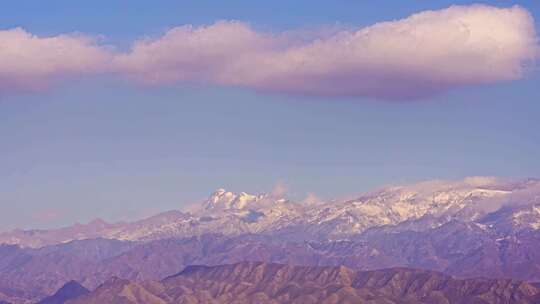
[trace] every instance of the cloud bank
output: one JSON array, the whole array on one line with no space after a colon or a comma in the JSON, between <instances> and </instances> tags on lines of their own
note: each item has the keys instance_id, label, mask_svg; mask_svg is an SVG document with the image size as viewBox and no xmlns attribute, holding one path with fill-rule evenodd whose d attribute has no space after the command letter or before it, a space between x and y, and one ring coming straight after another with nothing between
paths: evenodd
<instances>
[{"instance_id":1,"label":"cloud bank","mask_svg":"<svg viewBox=\"0 0 540 304\"><path fill-rule=\"evenodd\" d=\"M107 48L96 45L87 38L67 35L48 38L38 38L20 29L0 32L0 88L33 86L45 83L50 78L89 73L110 72L131 80L149 85L201 84L242 87L277 93L322 96L370 97L388 99L412 99L426 97L459 87L494 83L521 79L539 56L539 48L532 16L522 7L499 8L485 5L455 6L442 10L420 12L401 20L377 23L368 27L338 31L334 34L308 38L282 33L260 33L245 23L234 21L221 21L209 26L183 26L170 29L161 37L136 41L128 52L116 53Z\"/></svg>"}]
</instances>

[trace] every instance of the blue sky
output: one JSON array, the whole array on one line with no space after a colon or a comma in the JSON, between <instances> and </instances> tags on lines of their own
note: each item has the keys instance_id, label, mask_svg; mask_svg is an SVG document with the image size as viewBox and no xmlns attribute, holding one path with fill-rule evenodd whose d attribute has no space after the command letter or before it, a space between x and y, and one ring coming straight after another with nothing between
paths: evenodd
<instances>
[{"instance_id":1,"label":"blue sky","mask_svg":"<svg viewBox=\"0 0 540 304\"><path fill-rule=\"evenodd\" d=\"M69 81L45 90L0 95L0 229L62 226L76 221L85 222L97 217L112 221L135 219L161 211L180 208L204 198L216 188L223 187L236 191L257 192L270 191L277 182L287 184L291 197L301 199L309 193L325 198L340 197L392 183L402 183L435 178L457 178L474 175L492 175L521 177L540 176L540 89L540 73L534 71L519 80L461 87L417 100L398 102L369 97L305 96L275 92L271 93L235 87L208 85L138 86L108 75L95 75ZM81 3L52 1L7 1L0 12L0 30L21 27L35 35L55 35L72 32L99 35L108 44L127 49L134 40L147 36L154 37L173 27L186 24L202 25L221 20L241 20L260 30L277 31L339 25L362 27L381 21L398 19L423 10L444 8L454 4L470 4L468 1L379 1L375 8L364 1L228 1L222 4L213 1L96 1ZM496 6L523 5L537 21L540 17L540 5L534 1L482 1Z\"/></svg>"}]
</instances>

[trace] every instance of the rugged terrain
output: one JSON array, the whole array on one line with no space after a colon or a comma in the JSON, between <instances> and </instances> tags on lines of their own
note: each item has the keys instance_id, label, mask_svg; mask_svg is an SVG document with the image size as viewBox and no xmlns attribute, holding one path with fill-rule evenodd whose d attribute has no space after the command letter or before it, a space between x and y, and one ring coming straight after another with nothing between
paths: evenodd
<instances>
[{"instance_id":1,"label":"rugged terrain","mask_svg":"<svg viewBox=\"0 0 540 304\"><path fill-rule=\"evenodd\" d=\"M477 303L538 303L540 299L540 290L530 284L509 280L496 280L480 279L460 280L435 272L402 268L363 272L354 271L345 267L307 267L255 262L244 262L236 264L211 267L205 266L190 266L180 273L158 282L147 282L135 283L115 278L109 280L91 293L67 302L72 304L131 303L163 304L168 303L328 303Z\"/></svg>"},{"instance_id":2,"label":"rugged terrain","mask_svg":"<svg viewBox=\"0 0 540 304\"><path fill-rule=\"evenodd\" d=\"M461 181L433 181L410 185L389 187L361 195L352 200L300 203L272 194L251 195L246 193L234 193L219 189L197 208L189 212L171 211L131 223L109 223L99 220L87 224L52 230L13 231L0 234L0 290L0 299L14 303L34 302L52 294L72 279L91 290L112 278L129 281L133 284L151 281L158 282L179 272L189 265L220 265L248 261L323 267L345 266L355 271L400 267L427 269L441 272L461 278L482 277L540 282L540 181L533 179L515 181L492 178L469 178Z\"/></svg>"}]
</instances>

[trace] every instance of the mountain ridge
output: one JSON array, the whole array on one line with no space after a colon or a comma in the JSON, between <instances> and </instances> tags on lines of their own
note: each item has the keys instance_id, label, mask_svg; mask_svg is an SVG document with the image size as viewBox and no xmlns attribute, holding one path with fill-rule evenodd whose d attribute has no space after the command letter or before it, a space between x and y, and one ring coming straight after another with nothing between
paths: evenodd
<instances>
[{"instance_id":1,"label":"mountain ridge","mask_svg":"<svg viewBox=\"0 0 540 304\"><path fill-rule=\"evenodd\" d=\"M259 262L244 262L211 267L205 266L190 266L181 272L159 282L134 283L126 281L117 281L102 285L93 292L66 303L73 304L116 303L141 303L156 304L179 303L327 303L418 303L535 303L539 300L540 290L530 284L509 280L495 280L479 279L459 280L437 272L404 268L397 268L363 272L354 271L345 267L314 267L296 266Z\"/></svg>"},{"instance_id":2,"label":"mountain ridge","mask_svg":"<svg viewBox=\"0 0 540 304\"><path fill-rule=\"evenodd\" d=\"M453 219L485 224L487 228L509 229L540 229L540 180L528 179L517 181L500 181L494 178L476 177L452 182L432 181L403 186L394 186L361 195L357 199L325 202L318 204L304 204L291 201L283 197L265 193L253 195L244 192L235 193L219 189L197 208L191 212L169 211L144 219L127 223L109 223L102 221L94 221L84 225L78 225L52 230L33 230L27 231L17 230L10 232L0 233L0 243L18 245L24 247L37 248L77 240L97 238L114 239L128 241L149 241L174 237L186 237L216 232L228 235L237 235L249 233L264 233L273 234L296 230L309 238L317 235L321 239L342 239L375 228L396 226L409 222L416 222L418 229L432 228ZM510 211L505 223L502 219L494 223L488 223L485 218L503 207L508 207ZM426 220L432 218L431 223Z\"/></svg>"},{"instance_id":3,"label":"mountain ridge","mask_svg":"<svg viewBox=\"0 0 540 304\"><path fill-rule=\"evenodd\" d=\"M77 282L72 279L63 286L54 294L41 300L36 304L63 304L72 299L78 298L79 297L90 293L90 291L83 286Z\"/></svg>"}]
</instances>

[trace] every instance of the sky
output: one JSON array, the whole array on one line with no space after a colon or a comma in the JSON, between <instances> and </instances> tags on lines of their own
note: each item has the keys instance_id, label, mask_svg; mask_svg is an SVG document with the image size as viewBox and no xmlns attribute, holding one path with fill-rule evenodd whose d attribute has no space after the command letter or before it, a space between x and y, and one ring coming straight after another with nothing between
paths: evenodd
<instances>
[{"instance_id":1,"label":"sky","mask_svg":"<svg viewBox=\"0 0 540 304\"><path fill-rule=\"evenodd\" d=\"M289 197L299 200L311 194L324 199L344 197L386 185L433 179L456 179L468 176L540 177L540 131L540 75L536 61L540 55L536 33L540 31L540 4L536 1L379 1L377 6L357 0L239 1L107 1L75 2L66 0L34 1L5 1L0 12L0 229L58 227L99 217L109 221L138 219L162 211L182 208L202 200L218 188L257 193L286 185Z\"/></svg>"}]
</instances>

